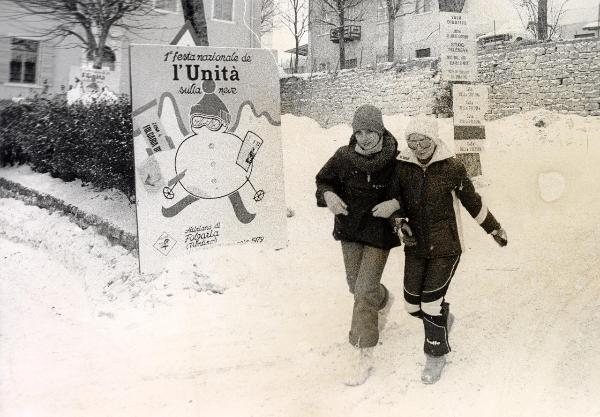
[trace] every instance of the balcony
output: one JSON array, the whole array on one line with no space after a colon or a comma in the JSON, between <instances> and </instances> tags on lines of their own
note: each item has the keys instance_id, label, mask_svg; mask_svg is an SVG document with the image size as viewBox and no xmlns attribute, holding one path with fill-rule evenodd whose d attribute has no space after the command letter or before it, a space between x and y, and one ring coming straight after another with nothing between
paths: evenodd
<instances>
[{"instance_id":1,"label":"balcony","mask_svg":"<svg viewBox=\"0 0 600 417\"><path fill-rule=\"evenodd\" d=\"M361 26L355 25L347 25L349 26L344 26L343 35L344 42L357 40L361 40ZM330 30L330 40L335 43L339 43L340 39L340 28L334 28Z\"/></svg>"}]
</instances>

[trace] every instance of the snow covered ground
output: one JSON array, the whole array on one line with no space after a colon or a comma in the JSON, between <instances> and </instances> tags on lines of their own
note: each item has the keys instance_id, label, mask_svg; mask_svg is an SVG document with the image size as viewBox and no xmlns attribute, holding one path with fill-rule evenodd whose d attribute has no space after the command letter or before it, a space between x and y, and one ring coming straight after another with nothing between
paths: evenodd
<instances>
[{"instance_id":1,"label":"snow covered ground","mask_svg":"<svg viewBox=\"0 0 600 417\"><path fill-rule=\"evenodd\" d=\"M423 361L421 324L403 312L401 297L402 250L393 251L382 280L398 297L376 353L376 369L365 385L353 389L340 383L351 351L346 339L353 300L345 285L340 247L331 238L332 219L327 210L314 207L314 175L323 163L349 137L349 126L320 129L312 119L283 116L283 126L287 205L296 213L288 222L289 246L277 252L253 246L218 248L200 253L195 264L140 278L135 256L88 229L82 230L65 217L9 199L0 200L0 415L8 417L85 416L422 416L600 416L600 296L600 236L599 209L600 119L533 111L488 123L488 150L481 156L485 177L479 190L508 233L509 245L501 250L466 214L462 218L467 248L448 294L456 319L451 339L453 350L441 380L433 386L422 386L419 377ZM97 193L75 183L64 184L22 168L0 169L0 175L72 202L85 203L92 214L111 216L124 228L135 226L132 207L118 193ZM399 139L407 118L396 116L384 118L387 126ZM547 126L533 126L541 118Z\"/></svg>"}]
</instances>

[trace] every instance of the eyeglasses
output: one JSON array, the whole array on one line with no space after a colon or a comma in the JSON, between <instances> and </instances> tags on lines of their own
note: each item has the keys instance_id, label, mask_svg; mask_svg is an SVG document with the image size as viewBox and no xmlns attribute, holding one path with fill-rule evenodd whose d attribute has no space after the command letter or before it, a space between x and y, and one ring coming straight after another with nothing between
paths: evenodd
<instances>
[{"instance_id":1,"label":"eyeglasses","mask_svg":"<svg viewBox=\"0 0 600 417\"><path fill-rule=\"evenodd\" d=\"M407 141L408 145L409 148L415 150L419 147L422 149L425 149L431 146L432 142L433 141L429 138L423 138L425 139L415 140L409 140Z\"/></svg>"}]
</instances>

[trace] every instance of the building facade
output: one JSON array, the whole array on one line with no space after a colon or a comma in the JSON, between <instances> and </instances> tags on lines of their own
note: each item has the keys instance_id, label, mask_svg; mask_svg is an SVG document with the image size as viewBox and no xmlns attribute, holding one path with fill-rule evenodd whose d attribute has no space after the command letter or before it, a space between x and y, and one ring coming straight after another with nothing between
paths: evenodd
<instances>
[{"instance_id":1,"label":"building facade","mask_svg":"<svg viewBox=\"0 0 600 417\"><path fill-rule=\"evenodd\" d=\"M40 33L48 30L52 26L45 24L41 16L29 15L16 8L6 0L0 0L0 99L29 96L45 90L51 93L61 92L74 83L72 72L73 67L80 67L89 63L83 47L74 43L74 39L57 40L40 37ZM144 18L135 22L137 29L129 31L118 28L112 29L107 42L107 53L108 61L104 64L114 71L119 80L119 93L129 93L129 59L128 48L130 44L169 44L177 34L184 23L180 0L152 0L153 11ZM230 46L254 48L260 47L260 13L258 0L203 0L210 46Z\"/></svg>"},{"instance_id":2,"label":"building facade","mask_svg":"<svg viewBox=\"0 0 600 417\"><path fill-rule=\"evenodd\" d=\"M347 24L351 29L346 29L345 55L346 68L370 65L388 60L388 20L386 0L364 0L361 4L347 11L347 15L350 19ZM394 61L439 56L439 22L440 0L411 0L403 2L403 7L396 17L394 27ZM312 0L310 4L309 57L309 66L313 71L332 70L338 68L339 54L338 35L331 25L323 22L337 22L336 17L318 0ZM465 11L468 7L467 1L454 1L451 6L442 0L441 10L446 11L454 10Z\"/></svg>"}]
</instances>

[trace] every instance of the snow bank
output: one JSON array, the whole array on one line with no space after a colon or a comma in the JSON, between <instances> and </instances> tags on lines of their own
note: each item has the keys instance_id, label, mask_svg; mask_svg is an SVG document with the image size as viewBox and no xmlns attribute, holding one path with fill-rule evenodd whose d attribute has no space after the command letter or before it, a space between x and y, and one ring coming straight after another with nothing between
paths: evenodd
<instances>
[{"instance_id":1,"label":"snow bank","mask_svg":"<svg viewBox=\"0 0 600 417\"><path fill-rule=\"evenodd\" d=\"M375 354L375 372L363 387L349 389L340 383L348 363L350 348L346 341L352 302L345 283L340 247L331 237L332 217L326 209L315 208L314 175L336 148L347 143L351 129L343 124L325 130L309 119L283 115L282 123L287 204L296 214L288 220L289 246L281 251L263 250L254 246L228 247L199 252L196 262L155 276L138 276L133 255L113 246L90 231L77 228L62 217L10 200L0 201L0 236L35 246L60 258L69 271L80 271L88 291L106 320L112 313L111 330L126 341L108 361L102 359L113 346L98 338L97 346L63 347L76 360L89 357L102 372L86 374L48 356L45 374L32 381L26 359L35 357L36 316L27 321L33 328L20 332L15 324L2 343L11 351L33 352L12 362L2 389L3 416L20 416L34 404L40 415L113 415L333 416L396 415L426 416L448 414L482 416L594 416L600 413L596 391L600 383L598 346L600 342L599 267L600 239L598 177L600 120L545 112L531 112L488 123L487 151L481 155L484 177L480 191L508 233L509 245L501 250L463 211L463 225L467 245L448 295L456 319L451 340L453 350L442 378L435 386L423 387L418 376L423 363L422 325L404 312L401 303L403 258L401 249L392 252L382 280L398 298ZM51 192L66 193L48 177L13 168L6 170L16 181L21 174L34 187L58 187ZM401 140L407 117L386 116L385 124ZM92 196L81 186L69 197L84 202ZM60 386L53 386L46 375L62 375ZM106 201L122 208L120 197L110 201L99 197L89 203ZM133 207L129 207L117 216L133 218ZM443 137L449 137L450 121L443 121ZM45 344L59 345L49 334ZM33 293L47 292L40 283Z\"/></svg>"}]
</instances>

